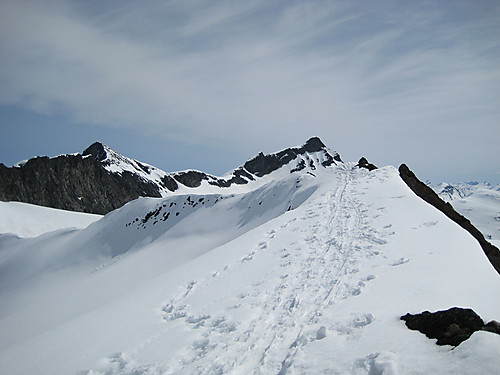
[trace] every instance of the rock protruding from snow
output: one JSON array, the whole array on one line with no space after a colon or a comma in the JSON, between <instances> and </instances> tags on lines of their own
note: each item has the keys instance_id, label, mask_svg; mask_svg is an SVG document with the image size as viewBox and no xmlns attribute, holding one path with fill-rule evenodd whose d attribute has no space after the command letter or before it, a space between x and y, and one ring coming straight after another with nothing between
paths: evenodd
<instances>
[{"instance_id":1,"label":"rock protruding from snow","mask_svg":"<svg viewBox=\"0 0 500 375\"><path fill-rule=\"evenodd\" d=\"M483 320L471 309L467 309L455 307L447 310L439 311L432 313L428 311L413 315L408 313L401 318L409 329L416 330L425 334L428 338L437 339L436 345L448 345L457 346L470 337L475 332L479 330L483 330L495 332L495 321L491 322L485 325Z\"/></svg>"},{"instance_id":2,"label":"rock protruding from snow","mask_svg":"<svg viewBox=\"0 0 500 375\"><path fill-rule=\"evenodd\" d=\"M379 169L373 164L368 162L368 161L365 157L361 157L356 166L359 168L364 168L369 170L370 171L377 169Z\"/></svg>"}]
</instances>

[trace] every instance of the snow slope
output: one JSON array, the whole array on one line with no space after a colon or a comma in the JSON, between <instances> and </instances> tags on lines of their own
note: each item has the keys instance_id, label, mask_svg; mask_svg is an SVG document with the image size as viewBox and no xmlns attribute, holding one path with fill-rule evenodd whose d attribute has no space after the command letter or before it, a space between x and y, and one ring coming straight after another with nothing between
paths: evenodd
<instances>
[{"instance_id":1,"label":"snow slope","mask_svg":"<svg viewBox=\"0 0 500 375\"><path fill-rule=\"evenodd\" d=\"M496 186L485 183L480 183L471 182L467 183L451 184L444 183L436 185L430 185L442 199L452 204L456 211L466 217L484 234L485 238L492 242L498 247L500 244L500 186Z\"/></svg>"},{"instance_id":2,"label":"snow slope","mask_svg":"<svg viewBox=\"0 0 500 375\"><path fill-rule=\"evenodd\" d=\"M312 173L282 174L253 189L229 194L178 195L166 198L135 200L82 230L61 230L28 240L0 234L0 373L11 374L349 374L490 374L500 368L500 336L480 331L457 348L439 347L420 333L408 330L399 317L407 313L444 309L454 306L471 307L485 320L500 319L500 279L474 239L468 233L412 193L392 166L370 172L354 168L353 164L340 164Z\"/></svg>"},{"instance_id":3,"label":"snow slope","mask_svg":"<svg viewBox=\"0 0 500 375\"><path fill-rule=\"evenodd\" d=\"M93 222L101 218L101 215L81 213L50 208L19 202L0 202L0 234L5 233L11 233L20 237L35 237L47 232L69 227L80 228L84 228Z\"/></svg>"}]
</instances>

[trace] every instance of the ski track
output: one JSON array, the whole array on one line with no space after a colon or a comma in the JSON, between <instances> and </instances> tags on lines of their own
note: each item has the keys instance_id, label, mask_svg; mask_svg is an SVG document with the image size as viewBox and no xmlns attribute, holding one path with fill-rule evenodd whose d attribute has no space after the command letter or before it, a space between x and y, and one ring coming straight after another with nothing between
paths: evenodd
<instances>
[{"instance_id":1,"label":"ski track","mask_svg":"<svg viewBox=\"0 0 500 375\"><path fill-rule=\"evenodd\" d=\"M386 243L383 237L395 233L390 231L391 225L384 227L388 232L380 233L370 226L369 210L361 204L357 196L366 190L366 182L359 189L358 172L345 165L337 175L337 189L324 193L305 203L305 216L293 219L281 226L267 232L266 238L260 242L240 261L229 264L200 280L193 280L162 306L161 311L165 326L164 330L130 354L118 353L104 360L108 366L102 371L90 370L82 374L91 375L128 374L224 374L233 373L281 375L300 372L300 369L294 369L294 358L303 347L314 341L324 339L330 329L342 334L370 324L375 318L370 314L354 315L352 322L330 327L323 317L325 311L345 299L359 295L374 276L359 271L358 264L361 260L379 255L378 247ZM257 280L242 293L227 300L224 311L212 311L213 306L203 306L206 312L201 314L190 309L189 298L199 288L205 289L229 272L237 272L258 257L270 251L278 263L264 278ZM191 346L160 364L139 365L131 359L161 337L176 329L184 329L196 334ZM301 233L300 243L294 235L294 241L283 238L290 229ZM233 318L239 311L249 318L239 321ZM395 261L394 266L409 262L405 257ZM380 179L385 176L365 176L360 178ZM292 225L282 236L281 230ZM378 211L383 212L385 208L381 206ZM225 356L220 358L221 348ZM369 365L366 372L371 374Z\"/></svg>"}]
</instances>

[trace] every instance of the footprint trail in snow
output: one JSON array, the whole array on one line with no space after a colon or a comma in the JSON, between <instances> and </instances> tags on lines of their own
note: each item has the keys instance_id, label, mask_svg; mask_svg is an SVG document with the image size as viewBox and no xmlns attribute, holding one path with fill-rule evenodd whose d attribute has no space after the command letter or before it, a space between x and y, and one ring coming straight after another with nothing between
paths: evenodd
<instances>
[{"instance_id":1,"label":"footprint trail in snow","mask_svg":"<svg viewBox=\"0 0 500 375\"><path fill-rule=\"evenodd\" d=\"M161 373L220 374L230 373L267 374L285 374L293 371L295 358L304 347L331 334L342 335L369 325L376 317L369 313L353 315L352 321L333 324L323 316L344 300L360 295L369 282L375 278L372 274L360 271L359 263L363 260L380 254L379 248L386 243L384 237L391 233L379 233L370 226L369 210L357 199L356 172L346 167L337 177L336 188L319 194L300 207L300 215L289 215L291 219L267 231L264 239L258 242L237 262L225 265L204 278L193 280L161 307L166 335L182 330L191 338L189 344L165 360ZM236 285L224 293L224 286Z\"/></svg>"}]
</instances>

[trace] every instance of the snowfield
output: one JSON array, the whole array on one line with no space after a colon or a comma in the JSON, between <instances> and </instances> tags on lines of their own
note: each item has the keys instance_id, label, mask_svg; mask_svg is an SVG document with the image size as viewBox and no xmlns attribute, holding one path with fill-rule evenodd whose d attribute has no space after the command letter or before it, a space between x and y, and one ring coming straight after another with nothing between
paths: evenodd
<instances>
[{"instance_id":1,"label":"snowfield","mask_svg":"<svg viewBox=\"0 0 500 375\"><path fill-rule=\"evenodd\" d=\"M392 166L369 172L347 163L302 173L281 170L252 188L179 194L164 198L140 198L109 214L84 229L65 229L26 239L0 234L0 374L104 375L119 374L343 374L368 375L419 374L494 374L500 367L500 335L479 331L458 347L439 346L418 332L408 330L399 317L407 313L441 310L455 306L473 308L485 321L500 320L500 279L474 238L451 220L413 194Z\"/></svg>"},{"instance_id":2,"label":"snowfield","mask_svg":"<svg viewBox=\"0 0 500 375\"><path fill-rule=\"evenodd\" d=\"M500 246L500 186L483 183L462 183L451 185L445 183L431 186L442 199L452 204L455 210L467 218L483 233L485 237L496 246Z\"/></svg>"},{"instance_id":3,"label":"snowfield","mask_svg":"<svg viewBox=\"0 0 500 375\"><path fill-rule=\"evenodd\" d=\"M93 222L98 220L103 216L99 215L75 212L39 206L31 204L18 202L0 202L0 234L10 233L20 237L35 237L48 232L64 228L72 227L82 229L86 227Z\"/></svg>"}]
</instances>

